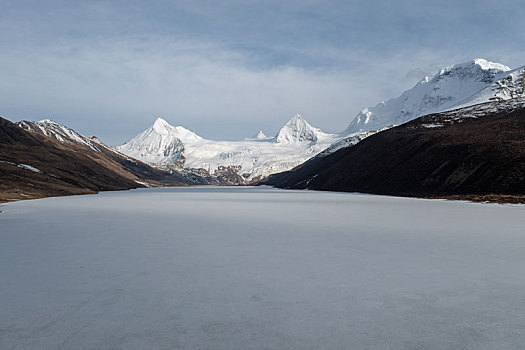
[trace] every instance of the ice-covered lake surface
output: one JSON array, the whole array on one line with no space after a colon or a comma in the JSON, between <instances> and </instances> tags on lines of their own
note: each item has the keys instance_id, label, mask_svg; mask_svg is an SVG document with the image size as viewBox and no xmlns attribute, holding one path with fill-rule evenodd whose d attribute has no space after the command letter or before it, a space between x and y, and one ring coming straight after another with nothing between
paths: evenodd
<instances>
[{"instance_id":1,"label":"ice-covered lake surface","mask_svg":"<svg viewBox=\"0 0 525 350\"><path fill-rule=\"evenodd\" d=\"M18 202L0 206L0 349L9 349L337 349L523 349L525 342L525 207L305 191L287 191L264 188L201 188L150 189Z\"/></svg>"}]
</instances>

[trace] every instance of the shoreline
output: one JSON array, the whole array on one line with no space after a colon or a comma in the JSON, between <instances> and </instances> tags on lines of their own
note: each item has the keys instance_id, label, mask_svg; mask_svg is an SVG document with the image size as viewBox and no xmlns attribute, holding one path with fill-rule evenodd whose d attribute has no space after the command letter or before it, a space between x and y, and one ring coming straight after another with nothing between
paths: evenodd
<instances>
[{"instance_id":1,"label":"shoreline","mask_svg":"<svg viewBox=\"0 0 525 350\"><path fill-rule=\"evenodd\" d=\"M362 192L331 191L327 190L317 190L320 192L345 193L355 193L380 196L386 196L417 199L428 199L454 201L464 201L483 204L518 204L525 205L525 195L490 194L485 195L471 194L433 196L424 195L418 196L372 193ZM82 195L97 194L103 192L128 191L137 188L131 188L127 189L123 189L85 192L61 194L52 194L48 195L42 194L34 194L28 195L22 194L18 194L22 198L8 198L4 193L0 193L0 204L29 200L57 197L64 197ZM191 186L150 186L159 188L168 187L204 187L208 185L195 185ZM235 187L245 187L248 185L242 185L240 186L232 186ZM272 186L272 188L279 189L283 189L281 188ZM223 186L219 185L219 187L232 187L230 186ZM317 191L315 190L306 190L309 191ZM294 191L298 189L290 189ZM252 186L257 187L257 185ZM9 194L14 194L10 192Z\"/></svg>"}]
</instances>

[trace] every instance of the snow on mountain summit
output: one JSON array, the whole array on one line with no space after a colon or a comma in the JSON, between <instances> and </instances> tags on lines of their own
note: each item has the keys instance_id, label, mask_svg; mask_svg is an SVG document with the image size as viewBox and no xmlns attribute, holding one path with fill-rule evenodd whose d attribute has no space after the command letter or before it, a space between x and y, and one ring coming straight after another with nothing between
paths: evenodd
<instances>
[{"instance_id":1,"label":"snow on mountain summit","mask_svg":"<svg viewBox=\"0 0 525 350\"><path fill-rule=\"evenodd\" d=\"M174 164L178 162L184 149L184 144L192 144L203 139L194 133L180 126L175 127L171 125L162 118L157 118L153 124L147 129L123 145L115 147L117 150L129 156L146 162L151 164L162 165Z\"/></svg>"},{"instance_id":2,"label":"snow on mountain summit","mask_svg":"<svg viewBox=\"0 0 525 350\"><path fill-rule=\"evenodd\" d=\"M264 140L262 139L267 139L268 137L261 129L257 134L253 136L253 139Z\"/></svg>"},{"instance_id":3,"label":"snow on mountain summit","mask_svg":"<svg viewBox=\"0 0 525 350\"><path fill-rule=\"evenodd\" d=\"M163 119L159 117L160 118L157 118L152 126L152 128L156 131L160 133L169 133L169 130L172 129L172 126Z\"/></svg>"},{"instance_id":4,"label":"snow on mountain summit","mask_svg":"<svg viewBox=\"0 0 525 350\"><path fill-rule=\"evenodd\" d=\"M260 141L271 141L275 139L274 137L270 137L265 134L262 130L259 130L258 132L251 137L245 138L244 141L248 141L250 140L255 141L253 140Z\"/></svg>"},{"instance_id":5,"label":"snow on mountain summit","mask_svg":"<svg viewBox=\"0 0 525 350\"><path fill-rule=\"evenodd\" d=\"M284 125L276 136L275 142L280 143L310 142L317 142L319 137L325 135L321 130L313 127L303 119L301 115L296 114Z\"/></svg>"},{"instance_id":6,"label":"snow on mountain summit","mask_svg":"<svg viewBox=\"0 0 525 350\"><path fill-rule=\"evenodd\" d=\"M202 138L196 134L189 130L181 126L173 126L163 119L159 117L155 121L151 128L155 132L159 134L165 135L169 138L173 138L175 137L179 139L184 142L195 142L201 140Z\"/></svg>"},{"instance_id":7,"label":"snow on mountain summit","mask_svg":"<svg viewBox=\"0 0 525 350\"><path fill-rule=\"evenodd\" d=\"M57 122L50 119L43 119L39 121L38 122L38 123L43 124L53 124L60 125L58 124L62 125L61 124Z\"/></svg>"},{"instance_id":8,"label":"snow on mountain summit","mask_svg":"<svg viewBox=\"0 0 525 350\"><path fill-rule=\"evenodd\" d=\"M479 58L467 62L446 67L440 70L431 78L427 77L418 83L411 89L404 92L398 97L371 107L365 108L357 115L344 132L349 133L375 130L394 125L398 125L426 114L434 113L478 103L482 103L498 97L505 99L510 97L511 93L505 94L505 88L509 85L505 82L515 82L521 78L520 69L513 70L502 64L492 62Z\"/></svg>"},{"instance_id":9,"label":"snow on mountain summit","mask_svg":"<svg viewBox=\"0 0 525 350\"><path fill-rule=\"evenodd\" d=\"M511 70L511 68L507 66L502 64L489 61L486 60L482 58L478 58L473 60L474 64L475 64L479 66L484 70L494 69L496 70L507 71Z\"/></svg>"}]
</instances>

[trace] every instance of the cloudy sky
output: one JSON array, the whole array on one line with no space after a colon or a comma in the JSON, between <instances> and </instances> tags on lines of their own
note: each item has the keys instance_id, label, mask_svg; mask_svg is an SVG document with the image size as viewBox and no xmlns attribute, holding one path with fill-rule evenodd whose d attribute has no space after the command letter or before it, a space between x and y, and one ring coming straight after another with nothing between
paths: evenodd
<instances>
[{"instance_id":1,"label":"cloudy sky","mask_svg":"<svg viewBox=\"0 0 525 350\"><path fill-rule=\"evenodd\" d=\"M109 144L122 143L150 125L159 115L174 125L182 125L207 138L234 140L253 135L260 129L272 135L295 113L300 113L313 125L329 131L341 131L361 109L398 95L427 74L433 74L441 67L481 57L515 67L525 65L525 2L521 1L402 0L332 1L295 0L167 1L149 1L121 0L112 1L0 0L0 115L13 121L52 118L88 135L96 135Z\"/></svg>"}]
</instances>

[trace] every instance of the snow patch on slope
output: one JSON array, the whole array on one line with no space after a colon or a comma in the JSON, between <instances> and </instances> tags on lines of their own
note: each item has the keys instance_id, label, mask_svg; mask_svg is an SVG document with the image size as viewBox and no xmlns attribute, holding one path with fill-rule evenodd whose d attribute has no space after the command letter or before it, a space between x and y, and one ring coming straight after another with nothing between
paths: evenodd
<instances>
[{"instance_id":1,"label":"snow patch on slope","mask_svg":"<svg viewBox=\"0 0 525 350\"><path fill-rule=\"evenodd\" d=\"M18 164L17 166L20 168L32 171L33 172L39 173L43 172L41 170L29 165L25 164Z\"/></svg>"}]
</instances>

